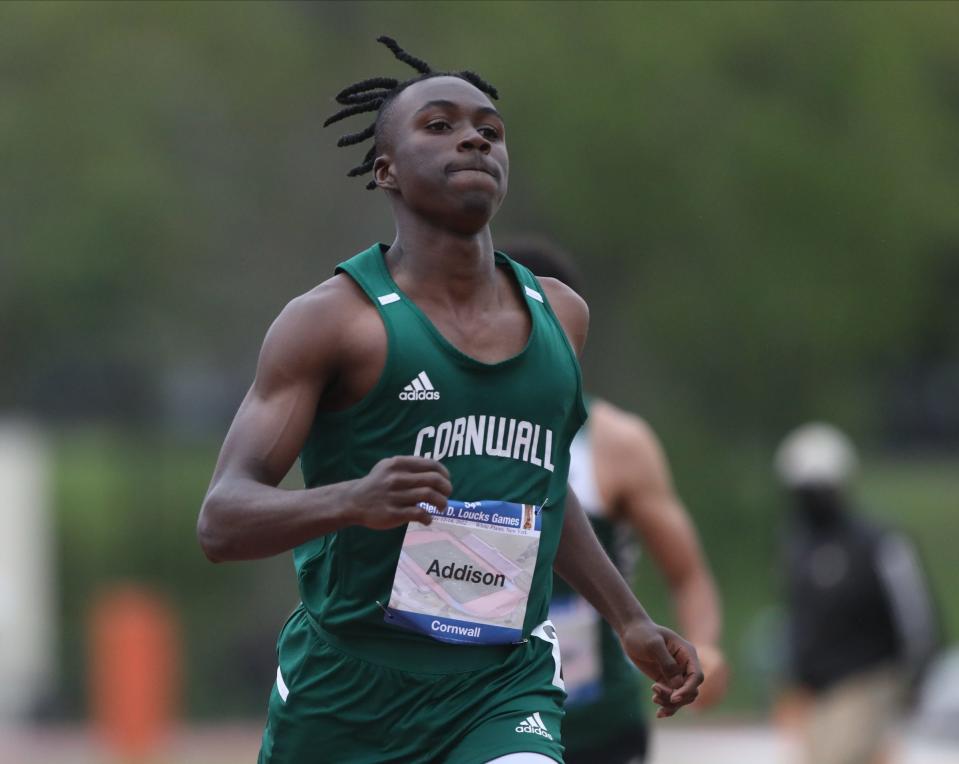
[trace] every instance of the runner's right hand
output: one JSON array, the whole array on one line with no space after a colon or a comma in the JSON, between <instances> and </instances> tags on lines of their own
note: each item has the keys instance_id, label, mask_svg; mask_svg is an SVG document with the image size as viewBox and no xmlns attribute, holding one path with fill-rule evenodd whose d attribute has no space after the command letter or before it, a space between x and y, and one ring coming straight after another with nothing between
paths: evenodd
<instances>
[{"instance_id":1,"label":"runner's right hand","mask_svg":"<svg viewBox=\"0 0 959 764\"><path fill-rule=\"evenodd\" d=\"M431 514L417 505L422 501L444 509L452 490L449 473L445 466L435 460L412 456L396 456L380 460L366 476L349 484L346 495L348 512L354 523L373 529L381 530L395 527L414 521L427 525L433 520Z\"/></svg>"}]
</instances>

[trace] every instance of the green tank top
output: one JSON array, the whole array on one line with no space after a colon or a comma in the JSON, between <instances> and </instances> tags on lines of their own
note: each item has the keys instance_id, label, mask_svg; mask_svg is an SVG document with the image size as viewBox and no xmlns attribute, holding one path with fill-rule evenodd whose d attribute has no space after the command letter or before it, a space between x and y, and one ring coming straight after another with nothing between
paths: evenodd
<instances>
[{"instance_id":1,"label":"green tank top","mask_svg":"<svg viewBox=\"0 0 959 764\"><path fill-rule=\"evenodd\" d=\"M496 263L511 270L531 316L531 331L526 347L515 356L493 365L478 361L457 350L394 282L385 264L386 245L377 244L336 267L356 282L378 310L386 330L388 349L384 371L375 386L359 403L339 412L318 412L301 454L301 467L307 488L364 477L379 460L396 455L417 455L442 461L451 474L452 498L467 501L490 499L543 505L540 542L523 629L524 638L547 617L554 559L561 534L571 440L586 417L577 358L539 283L529 270L496 252ZM378 531L352 525L299 546L293 552L303 606L320 635L344 651L379 664L438 673L472 670L501 661L512 646L453 645L392 626L383 620L406 528Z\"/></svg>"}]
</instances>

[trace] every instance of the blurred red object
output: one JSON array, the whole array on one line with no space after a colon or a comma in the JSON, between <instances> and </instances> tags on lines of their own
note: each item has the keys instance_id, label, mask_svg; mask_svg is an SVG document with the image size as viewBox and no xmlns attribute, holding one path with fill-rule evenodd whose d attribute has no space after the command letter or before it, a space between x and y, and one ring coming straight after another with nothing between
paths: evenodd
<instances>
[{"instance_id":1,"label":"blurred red object","mask_svg":"<svg viewBox=\"0 0 959 764\"><path fill-rule=\"evenodd\" d=\"M111 749L124 756L141 756L155 750L169 730L177 711L180 685L180 652L179 635L174 611L160 596L148 590L131 585L110 590L99 597L92 608L89 636L89 686L92 720L98 734Z\"/></svg>"}]
</instances>

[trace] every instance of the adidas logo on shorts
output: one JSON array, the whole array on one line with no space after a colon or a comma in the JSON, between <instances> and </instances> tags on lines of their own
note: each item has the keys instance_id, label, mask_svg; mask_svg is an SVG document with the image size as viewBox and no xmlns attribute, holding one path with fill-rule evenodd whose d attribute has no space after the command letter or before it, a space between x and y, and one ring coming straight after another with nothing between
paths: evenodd
<instances>
[{"instance_id":1,"label":"adidas logo on shorts","mask_svg":"<svg viewBox=\"0 0 959 764\"><path fill-rule=\"evenodd\" d=\"M552 741L554 738L548 731L542 720L539 712L537 712L528 717L515 728L516 732L536 734L546 738Z\"/></svg>"},{"instance_id":2,"label":"adidas logo on shorts","mask_svg":"<svg viewBox=\"0 0 959 764\"><path fill-rule=\"evenodd\" d=\"M409 401L440 400L440 392L435 389L425 371L421 371L410 383L405 386L398 396L400 400Z\"/></svg>"}]
</instances>

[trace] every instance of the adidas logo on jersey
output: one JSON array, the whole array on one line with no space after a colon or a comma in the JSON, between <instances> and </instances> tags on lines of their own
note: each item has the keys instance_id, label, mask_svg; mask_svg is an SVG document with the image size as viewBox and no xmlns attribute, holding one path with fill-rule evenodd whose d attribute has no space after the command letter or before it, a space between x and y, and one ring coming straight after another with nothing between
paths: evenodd
<instances>
[{"instance_id":1,"label":"adidas logo on jersey","mask_svg":"<svg viewBox=\"0 0 959 764\"><path fill-rule=\"evenodd\" d=\"M539 712L537 712L528 717L515 728L516 732L536 734L546 738L552 741L554 738L548 731L542 720Z\"/></svg>"},{"instance_id":2,"label":"adidas logo on jersey","mask_svg":"<svg viewBox=\"0 0 959 764\"><path fill-rule=\"evenodd\" d=\"M440 400L440 392L435 389L425 371L421 371L410 383L405 386L398 396L400 400L409 401L432 400Z\"/></svg>"}]
</instances>

